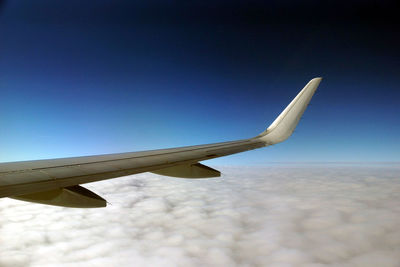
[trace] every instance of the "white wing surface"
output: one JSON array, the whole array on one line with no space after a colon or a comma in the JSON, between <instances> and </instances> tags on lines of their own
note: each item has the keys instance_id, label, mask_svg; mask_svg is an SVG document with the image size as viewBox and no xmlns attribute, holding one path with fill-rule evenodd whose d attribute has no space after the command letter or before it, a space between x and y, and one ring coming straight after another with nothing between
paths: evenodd
<instances>
[{"instance_id":1,"label":"white wing surface","mask_svg":"<svg viewBox=\"0 0 400 267\"><path fill-rule=\"evenodd\" d=\"M284 141L292 134L322 78L314 78L308 83L268 128L256 137L235 141L193 146L137 152L103 155L31 161L0 163L0 197L11 197L16 199L52 205L87 208L92 207L106 207L106 201L101 197L78 185L91 182L145 172L152 172L163 175L186 178L204 178L221 176L218 171L198 163L201 161L224 156L271 145Z\"/></svg>"}]
</instances>

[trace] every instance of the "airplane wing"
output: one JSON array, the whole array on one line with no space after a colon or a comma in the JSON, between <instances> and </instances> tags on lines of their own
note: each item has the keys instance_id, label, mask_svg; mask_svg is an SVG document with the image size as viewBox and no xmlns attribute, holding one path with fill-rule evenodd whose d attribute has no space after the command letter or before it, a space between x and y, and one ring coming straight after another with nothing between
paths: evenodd
<instances>
[{"instance_id":1,"label":"airplane wing","mask_svg":"<svg viewBox=\"0 0 400 267\"><path fill-rule=\"evenodd\" d=\"M0 197L10 197L16 199L45 204L69 207L89 208L94 207L105 207L107 203L104 199L80 185L86 183L145 172L151 172L168 176L187 178L204 178L220 176L220 172L199 163L201 161L237 153L276 144L285 140L292 134L322 78L314 78L308 83L267 129L257 136L252 138L235 141L193 146L137 152L67 158L16 162L0 163Z\"/></svg>"}]
</instances>

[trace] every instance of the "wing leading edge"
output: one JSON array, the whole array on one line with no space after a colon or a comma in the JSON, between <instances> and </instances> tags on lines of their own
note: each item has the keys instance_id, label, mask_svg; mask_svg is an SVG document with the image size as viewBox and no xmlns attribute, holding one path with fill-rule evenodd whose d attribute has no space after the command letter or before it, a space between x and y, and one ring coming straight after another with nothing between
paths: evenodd
<instances>
[{"instance_id":1,"label":"wing leading edge","mask_svg":"<svg viewBox=\"0 0 400 267\"><path fill-rule=\"evenodd\" d=\"M305 86L268 128L256 137L235 141L167 149L93 156L5 163L0 163L0 197L12 197L17 199L53 205L73 207L105 207L105 202L98 196L86 189L72 190L76 185L144 172L151 172L176 177L197 178L216 177L220 175L218 171L198 163L200 161L229 155L267 146L279 143L290 137L309 103L322 78L314 78ZM56 196L57 200L49 200L50 196ZM75 197L71 205L71 195ZM91 206L87 203L99 203ZM94 199L88 202L88 197ZM80 198L84 204L80 205Z\"/></svg>"}]
</instances>

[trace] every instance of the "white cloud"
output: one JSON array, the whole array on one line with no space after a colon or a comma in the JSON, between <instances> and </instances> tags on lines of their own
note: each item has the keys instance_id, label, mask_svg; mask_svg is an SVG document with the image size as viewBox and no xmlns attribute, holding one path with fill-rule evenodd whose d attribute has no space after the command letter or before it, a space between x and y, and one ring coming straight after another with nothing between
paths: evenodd
<instances>
[{"instance_id":1,"label":"white cloud","mask_svg":"<svg viewBox=\"0 0 400 267\"><path fill-rule=\"evenodd\" d=\"M0 199L0 266L198 266L400 266L400 187L399 166L304 166L220 168L224 174L222 178L195 180L178 179L149 174L144 174L85 185L105 198L112 204L102 209L70 209L34 204L8 199Z\"/></svg>"}]
</instances>

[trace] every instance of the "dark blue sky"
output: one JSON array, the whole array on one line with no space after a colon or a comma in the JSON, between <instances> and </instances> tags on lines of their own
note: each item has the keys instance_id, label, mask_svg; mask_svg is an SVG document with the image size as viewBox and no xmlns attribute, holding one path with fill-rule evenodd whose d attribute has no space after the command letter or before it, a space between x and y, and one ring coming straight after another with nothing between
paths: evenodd
<instances>
[{"instance_id":1,"label":"dark blue sky","mask_svg":"<svg viewBox=\"0 0 400 267\"><path fill-rule=\"evenodd\" d=\"M399 23L395 18L398 5L393 2L347 1L343 4L322 4L317 2L243 1L176 2L94 1L43 1L0 1L0 110L1 114L0 161L11 161L132 151L218 142L251 137L264 130L309 80L317 76L324 77L319 89L293 136L284 143L269 148L214 160L212 164L264 164L270 162L303 161L400 161L399 115L400 53Z\"/></svg>"}]
</instances>

